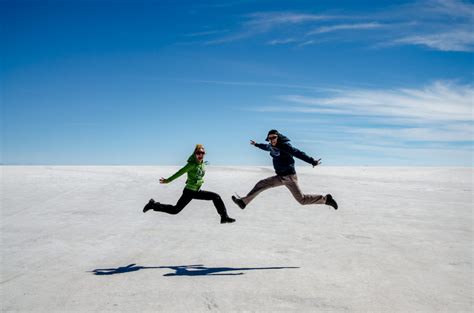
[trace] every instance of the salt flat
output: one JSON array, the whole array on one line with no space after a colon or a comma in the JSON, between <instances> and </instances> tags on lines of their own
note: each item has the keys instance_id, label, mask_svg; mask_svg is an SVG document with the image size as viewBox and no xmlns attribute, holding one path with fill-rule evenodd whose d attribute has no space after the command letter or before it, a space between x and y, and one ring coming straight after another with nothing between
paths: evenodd
<instances>
[{"instance_id":1,"label":"salt flat","mask_svg":"<svg viewBox=\"0 0 474 313\"><path fill-rule=\"evenodd\" d=\"M244 210L237 208L229 198L233 193L246 194L258 180L274 174L269 167L208 167L203 189L217 192L223 197L230 215L237 219L237 223L221 225L212 203L195 200L176 217L154 212L142 213L143 206L151 197L162 202L175 203L184 185L184 177L168 185L159 185L158 178L174 173L179 167L141 167L3 166L1 197L1 308L3 312L232 312L471 312L473 308L473 189L473 168L298 167L301 189L307 193L332 193L341 208L337 212L324 205L300 206L284 186L264 192Z\"/></svg>"}]
</instances>

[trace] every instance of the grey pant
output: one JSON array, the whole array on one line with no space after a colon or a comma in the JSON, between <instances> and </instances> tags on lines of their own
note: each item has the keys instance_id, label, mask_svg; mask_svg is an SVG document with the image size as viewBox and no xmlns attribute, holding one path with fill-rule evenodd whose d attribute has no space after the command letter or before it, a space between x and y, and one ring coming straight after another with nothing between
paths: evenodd
<instances>
[{"instance_id":1,"label":"grey pant","mask_svg":"<svg viewBox=\"0 0 474 313\"><path fill-rule=\"evenodd\" d=\"M246 205L252 201L255 197L263 191L267 189L284 185L288 188L294 197L299 203L303 205L314 204L326 204L326 197L321 195L309 194L303 194L300 189L298 185L298 179L296 174L293 175L281 176L277 175L262 180L258 182L250 192L246 196L241 198Z\"/></svg>"}]
</instances>

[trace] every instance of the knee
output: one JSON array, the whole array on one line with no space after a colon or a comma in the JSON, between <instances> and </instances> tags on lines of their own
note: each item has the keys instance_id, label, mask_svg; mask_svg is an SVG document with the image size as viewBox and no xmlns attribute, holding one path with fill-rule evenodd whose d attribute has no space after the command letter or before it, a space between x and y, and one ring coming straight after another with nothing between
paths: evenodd
<instances>
[{"instance_id":1,"label":"knee","mask_svg":"<svg viewBox=\"0 0 474 313\"><path fill-rule=\"evenodd\" d=\"M264 187L268 184L267 181L263 180L259 181L255 186L255 188L256 188L260 189Z\"/></svg>"},{"instance_id":2,"label":"knee","mask_svg":"<svg viewBox=\"0 0 474 313\"><path fill-rule=\"evenodd\" d=\"M295 198L298 203L300 204L304 204L305 203L304 198L304 196L300 196L302 197L297 197Z\"/></svg>"},{"instance_id":3,"label":"knee","mask_svg":"<svg viewBox=\"0 0 474 313\"><path fill-rule=\"evenodd\" d=\"M296 201L300 204L304 204L305 202L305 196L302 194L295 194L293 195Z\"/></svg>"},{"instance_id":4,"label":"knee","mask_svg":"<svg viewBox=\"0 0 474 313\"><path fill-rule=\"evenodd\" d=\"M176 206L171 210L170 209L169 214L176 215L182 211L184 207Z\"/></svg>"}]
</instances>

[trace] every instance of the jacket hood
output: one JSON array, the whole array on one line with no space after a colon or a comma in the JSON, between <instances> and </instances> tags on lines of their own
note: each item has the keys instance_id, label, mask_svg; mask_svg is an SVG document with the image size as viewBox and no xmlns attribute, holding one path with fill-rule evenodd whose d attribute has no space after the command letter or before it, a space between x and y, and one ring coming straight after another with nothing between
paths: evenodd
<instances>
[{"instance_id":1,"label":"jacket hood","mask_svg":"<svg viewBox=\"0 0 474 313\"><path fill-rule=\"evenodd\" d=\"M191 154L187 161L188 163L192 163L199 164L194 154L195 153Z\"/></svg>"},{"instance_id":2,"label":"jacket hood","mask_svg":"<svg viewBox=\"0 0 474 313\"><path fill-rule=\"evenodd\" d=\"M276 130L270 130L265 140L268 141L269 141L268 136L272 134L276 134L278 137L278 144L279 144L291 141L290 140L290 139Z\"/></svg>"}]
</instances>

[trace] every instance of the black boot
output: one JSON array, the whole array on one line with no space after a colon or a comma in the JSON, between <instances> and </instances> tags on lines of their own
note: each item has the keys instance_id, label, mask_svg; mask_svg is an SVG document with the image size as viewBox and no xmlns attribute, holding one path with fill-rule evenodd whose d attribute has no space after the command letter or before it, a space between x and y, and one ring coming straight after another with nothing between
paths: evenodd
<instances>
[{"instance_id":1,"label":"black boot","mask_svg":"<svg viewBox=\"0 0 474 313\"><path fill-rule=\"evenodd\" d=\"M336 210L338 209L338 205L334 199L333 198L331 194L327 194L326 197L326 203L324 204L331 206Z\"/></svg>"},{"instance_id":2,"label":"black boot","mask_svg":"<svg viewBox=\"0 0 474 313\"><path fill-rule=\"evenodd\" d=\"M228 216L222 216L221 219L220 223L222 224L227 223L234 223L235 221L235 219L231 218Z\"/></svg>"},{"instance_id":3,"label":"black boot","mask_svg":"<svg viewBox=\"0 0 474 313\"><path fill-rule=\"evenodd\" d=\"M154 199L150 199L148 203L147 203L143 209L143 213L145 213L149 210L153 209L153 207L155 203Z\"/></svg>"},{"instance_id":4,"label":"black boot","mask_svg":"<svg viewBox=\"0 0 474 313\"><path fill-rule=\"evenodd\" d=\"M238 205L241 209L245 209L246 205L242 199L235 197L237 196L232 196L232 199L234 203Z\"/></svg>"}]
</instances>

